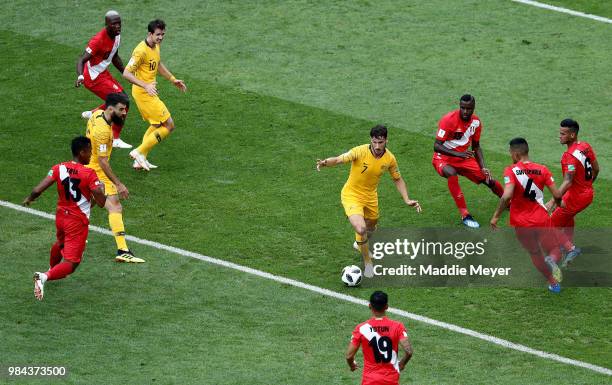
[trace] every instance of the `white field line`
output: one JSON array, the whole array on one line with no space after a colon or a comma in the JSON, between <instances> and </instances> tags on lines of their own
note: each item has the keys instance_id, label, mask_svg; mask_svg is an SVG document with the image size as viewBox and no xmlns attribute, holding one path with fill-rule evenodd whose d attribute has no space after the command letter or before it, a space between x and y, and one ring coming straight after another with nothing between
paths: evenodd
<instances>
[{"instance_id":1,"label":"white field line","mask_svg":"<svg viewBox=\"0 0 612 385\"><path fill-rule=\"evenodd\" d=\"M200 260L278 282L307 290L329 297L353 303L364 306L368 306L368 301L284 277L219 259L152 241L138 238L133 236L125 237L131 242L148 246L157 249ZM584 362L545 352L472 330L395 308L389 308L387 312L455 332L477 338L507 348L523 352L547 359L570 365L581 367L603 374L612 375L612 370ZM0 206L54 220L54 215L0 200ZM95 226L90 226L90 230L96 232L107 235L112 235L111 231Z\"/></svg>"},{"instance_id":2,"label":"white field line","mask_svg":"<svg viewBox=\"0 0 612 385\"><path fill-rule=\"evenodd\" d=\"M528 0L511 0L511 1L541 8L554 11L571 15L590 19L595 20L601 22L612 24L612 19L604 17L572 10L565 8L544 3L536 1Z\"/></svg>"}]
</instances>

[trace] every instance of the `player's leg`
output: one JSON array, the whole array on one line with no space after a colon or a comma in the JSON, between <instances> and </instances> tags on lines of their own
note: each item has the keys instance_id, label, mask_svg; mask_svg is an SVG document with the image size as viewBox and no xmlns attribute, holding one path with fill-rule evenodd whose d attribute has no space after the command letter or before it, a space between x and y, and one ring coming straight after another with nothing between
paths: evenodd
<instances>
[{"instance_id":1,"label":"player's leg","mask_svg":"<svg viewBox=\"0 0 612 385\"><path fill-rule=\"evenodd\" d=\"M490 188L493 193L499 197L502 197L504 189L500 182L492 178L487 181L486 175L482 171L477 161L473 158L469 158L462 161L460 167L456 167L457 173L465 177L473 182L477 184L483 184Z\"/></svg>"},{"instance_id":2,"label":"player's leg","mask_svg":"<svg viewBox=\"0 0 612 385\"><path fill-rule=\"evenodd\" d=\"M439 175L447 179L447 185L449 192L455 203L460 213L462 219L462 223L467 226L473 228L477 228L481 226L478 223L471 215L468 211L464 195L459 184L458 173L454 165L452 165L445 161L434 158L433 165Z\"/></svg>"},{"instance_id":3,"label":"player's leg","mask_svg":"<svg viewBox=\"0 0 612 385\"><path fill-rule=\"evenodd\" d=\"M149 121L150 125L149 129L143 138L141 145L129 154L140 166L146 170L157 167L148 162L146 158L153 147L168 137L175 127L173 120L165 104L157 97L153 97L146 95L133 96L136 101L139 109L144 119ZM152 130L151 127L157 127Z\"/></svg>"},{"instance_id":4,"label":"player's leg","mask_svg":"<svg viewBox=\"0 0 612 385\"><path fill-rule=\"evenodd\" d=\"M122 206L115 190L115 194L107 196L105 207L108 212L108 217L109 225L116 241L117 249L117 254L114 261L121 262L140 263L145 262L143 259L135 257L129 248L126 241L125 234L126 236L122 213Z\"/></svg>"},{"instance_id":5,"label":"player's leg","mask_svg":"<svg viewBox=\"0 0 612 385\"><path fill-rule=\"evenodd\" d=\"M353 227L355 232L355 238L361 254L363 258L364 262L364 275L368 278L373 278L373 268L372 261L369 250L367 234L367 226L363 215L357 214L353 214L348 217L349 221Z\"/></svg>"},{"instance_id":6,"label":"player's leg","mask_svg":"<svg viewBox=\"0 0 612 385\"><path fill-rule=\"evenodd\" d=\"M557 207L551 216L551 222L556 231L556 235L560 244L564 249L566 253L560 265L564 268L581 254L581 249L575 246L573 242L574 228L574 218L576 214L574 211L569 209L564 202L563 207Z\"/></svg>"},{"instance_id":7,"label":"player's leg","mask_svg":"<svg viewBox=\"0 0 612 385\"><path fill-rule=\"evenodd\" d=\"M62 259L62 249L64 245L64 232L59 220L62 217L56 216L56 242L52 246L50 250L50 258L49 262L50 268L58 264Z\"/></svg>"},{"instance_id":8,"label":"player's leg","mask_svg":"<svg viewBox=\"0 0 612 385\"><path fill-rule=\"evenodd\" d=\"M540 273L545 277L549 284L549 288L552 292L551 286L554 287L558 286L558 282L554 278L550 269L546 263L540 246L539 235L536 229L530 228L520 228L515 228L515 233L517 238L523 247L530 255L533 264Z\"/></svg>"}]
</instances>

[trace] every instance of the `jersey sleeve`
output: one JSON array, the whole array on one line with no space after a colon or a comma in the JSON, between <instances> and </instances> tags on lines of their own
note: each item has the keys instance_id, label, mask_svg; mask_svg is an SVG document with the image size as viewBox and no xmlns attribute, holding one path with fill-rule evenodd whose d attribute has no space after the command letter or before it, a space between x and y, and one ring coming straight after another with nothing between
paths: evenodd
<instances>
[{"instance_id":1,"label":"jersey sleeve","mask_svg":"<svg viewBox=\"0 0 612 385\"><path fill-rule=\"evenodd\" d=\"M445 141L451 138L452 134L455 130L451 121L448 117L444 116L446 117L441 118L439 122L438 123L438 130L436 135L436 139L438 140Z\"/></svg>"},{"instance_id":2,"label":"jersey sleeve","mask_svg":"<svg viewBox=\"0 0 612 385\"><path fill-rule=\"evenodd\" d=\"M396 334L397 340L397 341L401 341L408 337L406 329L403 323L399 322L399 323Z\"/></svg>"},{"instance_id":3,"label":"jersey sleeve","mask_svg":"<svg viewBox=\"0 0 612 385\"><path fill-rule=\"evenodd\" d=\"M514 174L511 167L506 167L504 171L504 185L512 184L516 183L514 181Z\"/></svg>"},{"instance_id":4,"label":"jersey sleeve","mask_svg":"<svg viewBox=\"0 0 612 385\"><path fill-rule=\"evenodd\" d=\"M547 167L543 167L543 172L542 172L544 179L544 183L547 187L548 186L554 185L554 179L552 174L548 168Z\"/></svg>"},{"instance_id":5,"label":"jersey sleeve","mask_svg":"<svg viewBox=\"0 0 612 385\"><path fill-rule=\"evenodd\" d=\"M341 154L340 157L343 163L346 163L351 162L357 160L360 156L359 151L359 147L355 147L345 153Z\"/></svg>"},{"instance_id":6,"label":"jersey sleeve","mask_svg":"<svg viewBox=\"0 0 612 385\"><path fill-rule=\"evenodd\" d=\"M94 125L93 134L92 147L96 146L98 153L98 157L108 157L112 146L112 138L111 131L97 129Z\"/></svg>"},{"instance_id":7,"label":"jersey sleeve","mask_svg":"<svg viewBox=\"0 0 612 385\"><path fill-rule=\"evenodd\" d=\"M478 127L476 129L474 134L472 138L473 141L479 142L480 140L481 133L482 129L482 120L481 122L478 118L479 123Z\"/></svg>"},{"instance_id":8,"label":"jersey sleeve","mask_svg":"<svg viewBox=\"0 0 612 385\"><path fill-rule=\"evenodd\" d=\"M49 171L47 174L47 178L53 179L56 182L60 181L59 180L59 167L58 165L54 165Z\"/></svg>"},{"instance_id":9,"label":"jersey sleeve","mask_svg":"<svg viewBox=\"0 0 612 385\"><path fill-rule=\"evenodd\" d=\"M574 156L567 152L565 152L562 156L561 162L563 175L564 175L569 172L573 173L574 172L575 172L577 168L580 164L579 160L574 157Z\"/></svg>"},{"instance_id":10,"label":"jersey sleeve","mask_svg":"<svg viewBox=\"0 0 612 385\"><path fill-rule=\"evenodd\" d=\"M397 180L401 178L401 175L399 170L397 161L394 155L391 160L389 168L389 172L393 180Z\"/></svg>"},{"instance_id":11,"label":"jersey sleeve","mask_svg":"<svg viewBox=\"0 0 612 385\"><path fill-rule=\"evenodd\" d=\"M99 50L100 42L99 34L96 34L96 35L92 37L90 41L89 41L85 50L88 53L94 57Z\"/></svg>"},{"instance_id":12,"label":"jersey sleeve","mask_svg":"<svg viewBox=\"0 0 612 385\"><path fill-rule=\"evenodd\" d=\"M351 344L358 347L361 345L361 338L360 325L357 325L353 331L352 334L351 340Z\"/></svg>"},{"instance_id":13,"label":"jersey sleeve","mask_svg":"<svg viewBox=\"0 0 612 385\"><path fill-rule=\"evenodd\" d=\"M137 70L140 65L145 59L145 52L142 50L137 46L134 50L130 59L126 67L125 67L130 73L134 74Z\"/></svg>"}]
</instances>

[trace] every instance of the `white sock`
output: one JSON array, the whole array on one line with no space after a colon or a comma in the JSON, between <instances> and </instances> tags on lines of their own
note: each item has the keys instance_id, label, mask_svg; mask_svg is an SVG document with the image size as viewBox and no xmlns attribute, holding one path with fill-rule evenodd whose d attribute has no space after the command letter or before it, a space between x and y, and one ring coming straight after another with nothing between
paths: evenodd
<instances>
[{"instance_id":1,"label":"white sock","mask_svg":"<svg viewBox=\"0 0 612 385\"><path fill-rule=\"evenodd\" d=\"M46 274L44 273L39 273L39 276L40 280L42 283L43 285L47 280L48 278Z\"/></svg>"}]
</instances>

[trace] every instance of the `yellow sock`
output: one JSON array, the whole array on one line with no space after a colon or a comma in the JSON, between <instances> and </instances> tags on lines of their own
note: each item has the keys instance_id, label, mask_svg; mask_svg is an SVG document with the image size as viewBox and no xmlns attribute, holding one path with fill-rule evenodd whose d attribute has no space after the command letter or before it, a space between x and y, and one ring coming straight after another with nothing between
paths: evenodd
<instances>
[{"instance_id":1,"label":"yellow sock","mask_svg":"<svg viewBox=\"0 0 612 385\"><path fill-rule=\"evenodd\" d=\"M143 142L137 149L138 152L144 155L149 153L153 147L167 137L171 133L165 126L161 126L145 137L143 138Z\"/></svg>"},{"instance_id":2,"label":"yellow sock","mask_svg":"<svg viewBox=\"0 0 612 385\"><path fill-rule=\"evenodd\" d=\"M109 213L108 217L111 230L113 232L118 249L123 250L129 250L125 238L125 230L123 221L121 213Z\"/></svg>"},{"instance_id":3,"label":"yellow sock","mask_svg":"<svg viewBox=\"0 0 612 385\"><path fill-rule=\"evenodd\" d=\"M144 144L145 139L159 127L153 126L155 125L150 125L146 131L143 136L143 142ZM148 150L146 153L142 152L141 153L146 157L148 154ZM150 149L149 150L150 152Z\"/></svg>"},{"instance_id":4,"label":"yellow sock","mask_svg":"<svg viewBox=\"0 0 612 385\"><path fill-rule=\"evenodd\" d=\"M363 237L359 234L355 232L355 237L362 256L364 260L365 263L371 263L371 259L368 246L368 239Z\"/></svg>"}]
</instances>

